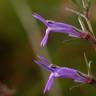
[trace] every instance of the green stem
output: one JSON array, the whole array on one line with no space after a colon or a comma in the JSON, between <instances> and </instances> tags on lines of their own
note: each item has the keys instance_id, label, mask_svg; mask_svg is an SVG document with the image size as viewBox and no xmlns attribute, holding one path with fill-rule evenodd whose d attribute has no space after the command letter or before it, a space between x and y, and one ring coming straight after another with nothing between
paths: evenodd
<instances>
[{"instance_id":1,"label":"green stem","mask_svg":"<svg viewBox=\"0 0 96 96\"><path fill-rule=\"evenodd\" d=\"M83 21L81 17L79 16L78 15L78 20L83 31L86 32L87 30Z\"/></svg>"}]
</instances>

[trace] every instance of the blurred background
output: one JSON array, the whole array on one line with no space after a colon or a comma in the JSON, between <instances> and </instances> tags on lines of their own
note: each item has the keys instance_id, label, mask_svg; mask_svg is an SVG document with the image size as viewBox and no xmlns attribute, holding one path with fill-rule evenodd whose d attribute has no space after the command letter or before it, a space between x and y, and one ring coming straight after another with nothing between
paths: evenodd
<instances>
[{"instance_id":1,"label":"blurred background","mask_svg":"<svg viewBox=\"0 0 96 96\"><path fill-rule=\"evenodd\" d=\"M48 78L49 74L46 70L42 70L38 65L33 62L34 59L36 59L36 55L40 55L45 57L52 63L56 64L60 66L64 66L74 68L81 71L82 72L87 73L87 69L84 58L84 53L85 51L88 59L88 60L92 60L92 67L91 65L92 73L95 77L96 75L96 52L92 47L90 43L86 41L78 39L77 40L73 40L67 41L71 38L66 35L61 33L51 33L49 36L48 42L46 46L44 48L40 47L40 43L45 33L45 31L46 27L40 22L34 18L32 17L32 13L35 12L48 19L56 21L63 22L76 26L78 28L80 28L76 15L65 10L66 7L72 8L82 12L82 7L81 3L75 4L70 0L0 0L0 80L2 87L0 87L0 96L39 96L43 96L43 90ZM77 96L75 95L82 96L96 96L96 89L89 85L82 85L78 87L71 90L71 91L68 89L77 84L72 81L73 80L67 79L56 79L50 92L45 95L48 96ZM89 17L91 21L94 32L95 35L96 33L96 0L91 0L92 2L89 12ZM1 90L4 90L3 91L2 95L1 94Z\"/></svg>"}]
</instances>

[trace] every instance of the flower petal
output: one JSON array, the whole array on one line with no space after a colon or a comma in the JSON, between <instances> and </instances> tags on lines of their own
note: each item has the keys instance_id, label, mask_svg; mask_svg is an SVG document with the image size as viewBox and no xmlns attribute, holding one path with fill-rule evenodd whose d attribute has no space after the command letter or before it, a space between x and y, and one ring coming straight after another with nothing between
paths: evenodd
<instances>
[{"instance_id":1,"label":"flower petal","mask_svg":"<svg viewBox=\"0 0 96 96\"><path fill-rule=\"evenodd\" d=\"M39 58L40 60L32 60L40 66L48 70L49 71L53 72L57 69L50 67L50 64L46 59L43 58L45 57L39 56ZM47 62L44 61L46 60ZM41 59L41 58L42 58L43 59Z\"/></svg>"},{"instance_id":2,"label":"flower petal","mask_svg":"<svg viewBox=\"0 0 96 96\"><path fill-rule=\"evenodd\" d=\"M40 46L44 46L43 47L46 45L48 38L49 32L52 30L48 28L46 31L45 35L42 40Z\"/></svg>"},{"instance_id":3,"label":"flower petal","mask_svg":"<svg viewBox=\"0 0 96 96\"><path fill-rule=\"evenodd\" d=\"M47 65L49 66L50 64L50 62L45 58L39 55L37 57L41 60Z\"/></svg>"},{"instance_id":4,"label":"flower petal","mask_svg":"<svg viewBox=\"0 0 96 96\"><path fill-rule=\"evenodd\" d=\"M87 80L88 82L87 78L88 80L87 76L88 77L87 75L79 71L78 71L76 75L73 77L75 78L74 81L82 83L86 83Z\"/></svg>"},{"instance_id":5,"label":"flower petal","mask_svg":"<svg viewBox=\"0 0 96 96\"><path fill-rule=\"evenodd\" d=\"M58 77L69 78L74 79L74 74L77 74L77 70L70 68L66 67L63 67L59 68L56 72L58 75Z\"/></svg>"},{"instance_id":6,"label":"flower petal","mask_svg":"<svg viewBox=\"0 0 96 96\"><path fill-rule=\"evenodd\" d=\"M45 93L51 89L54 79L55 78L53 73L51 73L48 80L44 90L44 94Z\"/></svg>"},{"instance_id":7,"label":"flower petal","mask_svg":"<svg viewBox=\"0 0 96 96\"><path fill-rule=\"evenodd\" d=\"M48 25L46 21L43 17L36 13L33 13L32 16L44 23L47 27Z\"/></svg>"}]
</instances>

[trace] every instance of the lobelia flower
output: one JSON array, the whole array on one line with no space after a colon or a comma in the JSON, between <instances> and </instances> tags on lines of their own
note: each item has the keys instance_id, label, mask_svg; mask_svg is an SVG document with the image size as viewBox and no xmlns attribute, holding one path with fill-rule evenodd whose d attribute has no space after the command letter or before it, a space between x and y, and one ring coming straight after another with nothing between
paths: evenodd
<instances>
[{"instance_id":1,"label":"lobelia flower","mask_svg":"<svg viewBox=\"0 0 96 96\"><path fill-rule=\"evenodd\" d=\"M75 27L71 25L59 22L52 21L50 20L46 20L42 17L39 15L35 13L33 13L32 16L44 23L47 27L45 35L43 39L44 40L42 40L40 45L43 46L45 46L47 42L49 33L52 32L59 32L67 34L72 37L81 38L82 38L82 35L85 34L84 37L84 39L86 35L84 31L83 33L82 30L80 30Z\"/></svg>"},{"instance_id":2,"label":"lobelia flower","mask_svg":"<svg viewBox=\"0 0 96 96\"><path fill-rule=\"evenodd\" d=\"M48 80L44 90L44 93L50 90L54 81L55 78L68 78L72 79L76 82L82 83L83 85L83 83L86 84L90 84L96 87L96 80L94 79L93 78L93 77L87 75L75 69L66 67L60 67L49 63L48 60L47 60L43 57L42 56L38 56L38 58L41 60L34 60L34 62L41 66L42 67L43 67L49 71L51 72L51 73Z\"/></svg>"}]
</instances>

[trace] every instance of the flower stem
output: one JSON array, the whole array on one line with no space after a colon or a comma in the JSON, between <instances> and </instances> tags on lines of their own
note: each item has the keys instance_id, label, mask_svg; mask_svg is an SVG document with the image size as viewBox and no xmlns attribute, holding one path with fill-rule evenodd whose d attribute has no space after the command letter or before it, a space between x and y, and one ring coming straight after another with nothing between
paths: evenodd
<instances>
[{"instance_id":1,"label":"flower stem","mask_svg":"<svg viewBox=\"0 0 96 96\"><path fill-rule=\"evenodd\" d=\"M84 39L90 42L96 51L96 38L94 36L87 32L82 32L81 37L81 39Z\"/></svg>"}]
</instances>

